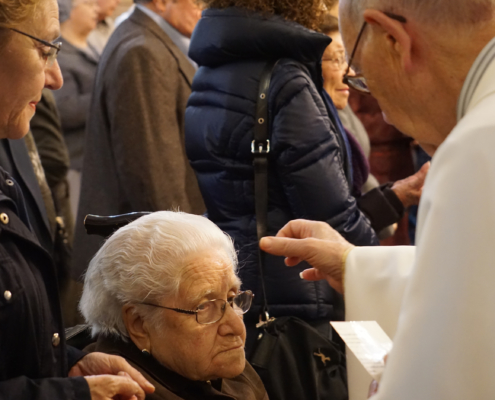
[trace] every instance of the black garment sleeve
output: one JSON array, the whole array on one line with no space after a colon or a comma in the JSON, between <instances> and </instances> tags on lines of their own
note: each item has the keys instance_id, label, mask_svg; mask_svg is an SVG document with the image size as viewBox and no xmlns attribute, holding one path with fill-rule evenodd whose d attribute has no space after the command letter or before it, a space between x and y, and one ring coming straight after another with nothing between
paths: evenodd
<instances>
[{"instance_id":1,"label":"black garment sleeve","mask_svg":"<svg viewBox=\"0 0 495 400\"><path fill-rule=\"evenodd\" d=\"M402 203L391 188L393 183L387 183L369 191L359 198L357 199L358 207L369 219L374 230L378 232L384 228L397 222L402 218L405 212L405 209Z\"/></svg>"},{"instance_id":2,"label":"black garment sleeve","mask_svg":"<svg viewBox=\"0 0 495 400\"><path fill-rule=\"evenodd\" d=\"M65 378L49 378L32 380L24 376L18 377L0 382L0 400L63 400L92 400L87 382L83 377Z\"/></svg>"},{"instance_id":3,"label":"black garment sleeve","mask_svg":"<svg viewBox=\"0 0 495 400\"><path fill-rule=\"evenodd\" d=\"M68 367L69 371L78 361L88 354L88 353L71 346L67 346L67 355Z\"/></svg>"}]
</instances>

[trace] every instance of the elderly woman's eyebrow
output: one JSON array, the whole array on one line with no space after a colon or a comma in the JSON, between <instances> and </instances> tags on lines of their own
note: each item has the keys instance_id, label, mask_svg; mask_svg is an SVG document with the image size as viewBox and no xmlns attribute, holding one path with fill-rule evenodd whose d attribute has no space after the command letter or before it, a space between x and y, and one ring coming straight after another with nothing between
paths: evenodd
<instances>
[{"instance_id":1,"label":"elderly woman's eyebrow","mask_svg":"<svg viewBox=\"0 0 495 400\"><path fill-rule=\"evenodd\" d=\"M61 33L59 28L55 29L54 29L47 33L46 38L47 41L49 42L53 42L59 39L60 39Z\"/></svg>"}]
</instances>

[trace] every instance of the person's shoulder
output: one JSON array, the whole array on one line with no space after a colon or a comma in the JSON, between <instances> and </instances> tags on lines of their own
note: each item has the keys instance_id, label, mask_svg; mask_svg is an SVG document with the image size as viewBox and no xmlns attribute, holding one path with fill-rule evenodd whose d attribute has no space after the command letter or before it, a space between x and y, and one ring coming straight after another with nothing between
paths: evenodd
<instances>
[{"instance_id":1,"label":"person's shoulder","mask_svg":"<svg viewBox=\"0 0 495 400\"><path fill-rule=\"evenodd\" d=\"M273 70L271 82L271 87L270 92L273 97L277 99L277 103L284 102L304 90L308 90L312 93L316 93L317 91L307 66L293 59L286 58L278 61Z\"/></svg>"}]
</instances>

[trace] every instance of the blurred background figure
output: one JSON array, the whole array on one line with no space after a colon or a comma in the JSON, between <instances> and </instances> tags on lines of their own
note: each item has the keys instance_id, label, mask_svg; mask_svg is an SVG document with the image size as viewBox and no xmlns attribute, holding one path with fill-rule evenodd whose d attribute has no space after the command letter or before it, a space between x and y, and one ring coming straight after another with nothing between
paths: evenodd
<instances>
[{"instance_id":1,"label":"blurred background figure","mask_svg":"<svg viewBox=\"0 0 495 400\"><path fill-rule=\"evenodd\" d=\"M195 68L188 58L189 38L202 12L193 0L152 0L138 2L132 15L115 30L103 52L98 70L88 123L81 195L75 236L73 273L75 278L80 278L88 264L103 242L103 238L87 235L82 224L86 214L112 215L138 211L154 211L176 209L195 214L202 214L205 208L195 175L186 157L184 139L184 116Z\"/></svg>"},{"instance_id":2,"label":"blurred background figure","mask_svg":"<svg viewBox=\"0 0 495 400\"><path fill-rule=\"evenodd\" d=\"M72 246L74 225L70 204L69 188L67 176L69 169L69 154L62 133L60 120L53 93L48 89L43 89L41 100L37 105L36 112L31 121L31 132L24 138L38 182L45 205L48 222L52 231L53 245L53 257L57 270L63 318L66 327L74 326L79 320L77 310L77 302L78 298L73 281L70 277L70 268L72 252Z\"/></svg>"},{"instance_id":3,"label":"blurred background figure","mask_svg":"<svg viewBox=\"0 0 495 400\"><path fill-rule=\"evenodd\" d=\"M347 67L345 52L339 30L338 18L333 15L338 13L338 1L334 1L332 11L325 14L320 28L321 32L332 38L332 43L326 48L322 58L322 70L324 82L324 88L331 98L338 112L339 117L350 141L353 152L354 174L358 173L354 182L354 195L358 197L380 186L375 177L370 173L369 160L371 147L368 135L363 125L348 104L350 92L349 86L343 83L344 74ZM382 192L369 194L375 197L374 204L378 202L382 207L378 215L385 218L393 224L382 228L377 232L381 240L391 236L395 233L396 225L404 213L405 206L391 197L389 201L380 194L384 194L393 197L394 193L390 192L390 188L383 188Z\"/></svg>"},{"instance_id":4,"label":"blurred background figure","mask_svg":"<svg viewBox=\"0 0 495 400\"><path fill-rule=\"evenodd\" d=\"M115 28L114 22L112 16L120 2L120 0L98 0L98 21L95 29L91 31L88 40L89 45L100 55L109 39Z\"/></svg>"},{"instance_id":5,"label":"blurred background figure","mask_svg":"<svg viewBox=\"0 0 495 400\"><path fill-rule=\"evenodd\" d=\"M62 89L54 93L61 119L64 138L69 152L70 162L70 168L68 176L70 189L71 206L74 217L77 213L78 201L80 191L86 124L99 55L88 43L88 37L92 30L96 27L98 15L98 7L97 0L59 0L59 7L61 27L61 39L64 49L59 56L59 62L64 80Z\"/></svg>"},{"instance_id":6,"label":"blurred background figure","mask_svg":"<svg viewBox=\"0 0 495 400\"><path fill-rule=\"evenodd\" d=\"M422 150L411 149L411 139L405 136L394 127L385 122L377 102L372 96L360 94L351 88L349 99L349 105L337 112L344 126L359 142L369 162L370 170L369 178L362 189L364 193L379 185L382 185L408 177L418 171L424 163L415 164L415 154L423 154ZM396 226L390 226L381 231L379 235L383 245L399 245L412 244L414 240L416 206L410 206ZM324 33L328 34L329 15L338 18L339 0L324 0L328 10L323 27ZM412 216L408 218L409 211L412 211Z\"/></svg>"}]
</instances>

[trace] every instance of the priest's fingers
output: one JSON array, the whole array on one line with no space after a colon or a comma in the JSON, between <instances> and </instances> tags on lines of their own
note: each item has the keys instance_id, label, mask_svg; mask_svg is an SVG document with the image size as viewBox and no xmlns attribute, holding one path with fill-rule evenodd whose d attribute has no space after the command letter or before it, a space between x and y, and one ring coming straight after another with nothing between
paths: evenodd
<instances>
[{"instance_id":1,"label":"priest's fingers","mask_svg":"<svg viewBox=\"0 0 495 400\"><path fill-rule=\"evenodd\" d=\"M341 279L336 279L329 275L323 273L316 269L312 268L304 270L300 273L300 277L305 280L312 281L317 281L326 279L330 286L338 292L342 294L344 291L343 283Z\"/></svg>"},{"instance_id":2,"label":"priest's fingers","mask_svg":"<svg viewBox=\"0 0 495 400\"><path fill-rule=\"evenodd\" d=\"M288 257L289 261L295 258L306 261L313 267L319 270L324 274L329 275L338 280L342 281L342 260L347 248L352 247L351 244L311 238L303 239L297 239L278 237L265 237L260 242L261 249L268 253L275 255Z\"/></svg>"},{"instance_id":3,"label":"priest's fingers","mask_svg":"<svg viewBox=\"0 0 495 400\"><path fill-rule=\"evenodd\" d=\"M305 280L312 281L317 281L326 279L326 275L314 268L310 268L305 270L300 273L300 277Z\"/></svg>"},{"instance_id":4,"label":"priest's fingers","mask_svg":"<svg viewBox=\"0 0 495 400\"><path fill-rule=\"evenodd\" d=\"M296 238L301 239L313 237L314 238L332 240L343 240L340 234L332 228L327 223L319 221L314 221L299 219L297 220L293 220L288 223L278 232L276 236L279 237Z\"/></svg>"},{"instance_id":5,"label":"priest's fingers","mask_svg":"<svg viewBox=\"0 0 495 400\"><path fill-rule=\"evenodd\" d=\"M296 257L287 257L285 260L285 264L290 267L298 265L298 264L303 261L300 258Z\"/></svg>"}]
</instances>

